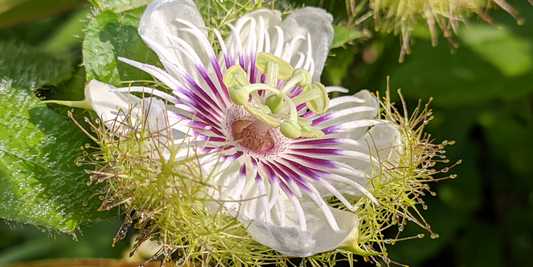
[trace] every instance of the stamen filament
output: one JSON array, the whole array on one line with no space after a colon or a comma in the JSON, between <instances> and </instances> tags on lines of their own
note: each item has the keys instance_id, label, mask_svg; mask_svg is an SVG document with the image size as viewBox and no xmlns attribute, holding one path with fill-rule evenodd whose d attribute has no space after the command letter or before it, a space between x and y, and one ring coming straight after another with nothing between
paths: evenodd
<instances>
[{"instance_id":1,"label":"stamen filament","mask_svg":"<svg viewBox=\"0 0 533 267\"><path fill-rule=\"evenodd\" d=\"M283 94L281 94L281 95L285 101L286 101L289 106L290 111L290 115L289 120L296 122L297 122L298 117L297 112L296 106L293 102L287 95Z\"/></svg>"},{"instance_id":2,"label":"stamen filament","mask_svg":"<svg viewBox=\"0 0 533 267\"><path fill-rule=\"evenodd\" d=\"M320 96L316 94L311 91L307 91L309 92L303 92L299 95L293 98L292 100L296 106L298 106L302 104L316 99L320 97Z\"/></svg>"},{"instance_id":3,"label":"stamen filament","mask_svg":"<svg viewBox=\"0 0 533 267\"><path fill-rule=\"evenodd\" d=\"M264 104L263 101L262 97L256 92L258 91L252 91L254 92L250 92L250 93L255 101L260 105Z\"/></svg>"},{"instance_id":4,"label":"stamen filament","mask_svg":"<svg viewBox=\"0 0 533 267\"><path fill-rule=\"evenodd\" d=\"M279 95L280 93L281 92L277 89L270 86L266 84L261 84L257 83L259 84L251 84L243 87L243 89L244 89L249 93L255 92L259 90L266 90L271 92L275 94L275 95Z\"/></svg>"},{"instance_id":5,"label":"stamen filament","mask_svg":"<svg viewBox=\"0 0 533 267\"><path fill-rule=\"evenodd\" d=\"M287 82L281 90L281 92L285 94L292 88L296 85L297 85L302 88L311 84L312 80L312 78L310 74L304 69L295 69L294 72L293 77L288 81Z\"/></svg>"}]
</instances>

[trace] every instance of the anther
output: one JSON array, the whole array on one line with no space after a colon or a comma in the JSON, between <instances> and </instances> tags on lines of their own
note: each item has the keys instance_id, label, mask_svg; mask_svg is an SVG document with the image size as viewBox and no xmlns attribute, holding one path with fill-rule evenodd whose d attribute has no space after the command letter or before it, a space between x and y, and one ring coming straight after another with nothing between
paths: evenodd
<instances>
[{"instance_id":1,"label":"anther","mask_svg":"<svg viewBox=\"0 0 533 267\"><path fill-rule=\"evenodd\" d=\"M329 97L325 88L321 83L316 83L309 86L306 86L301 94L296 97L292 99L295 105L299 105L305 103L310 110L316 114L321 114L325 112L329 107Z\"/></svg>"},{"instance_id":2,"label":"anther","mask_svg":"<svg viewBox=\"0 0 533 267\"><path fill-rule=\"evenodd\" d=\"M301 125L302 129L301 130L301 137L322 138L325 134L321 130L311 126Z\"/></svg>"},{"instance_id":3,"label":"anther","mask_svg":"<svg viewBox=\"0 0 533 267\"><path fill-rule=\"evenodd\" d=\"M288 63L282 59L269 53L262 52L257 55L256 66L260 72L267 76L267 82L270 77L270 82L266 83L274 87L278 79L282 80L286 80L292 77L294 70L292 66ZM270 84L274 82L274 85Z\"/></svg>"},{"instance_id":4,"label":"anther","mask_svg":"<svg viewBox=\"0 0 533 267\"><path fill-rule=\"evenodd\" d=\"M248 102L250 95L248 91L239 85L235 84L235 85L229 88L229 95L233 103L240 106L248 103Z\"/></svg>"},{"instance_id":5,"label":"anther","mask_svg":"<svg viewBox=\"0 0 533 267\"><path fill-rule=\"evenodd\" d=\"M288 138L292 138L292 139L300 137L302 132L301 133L302 127L299 125L294 121L290 119L288 119L281 123L280 130L282 134Z\"/></svg>"},{"instance_id":6,"label":"anther","mask_svg":"<svg viewBox=\"0 0 533 267\"><path fill-rule=\"evenodd\" d=\"M312 84L312 78L310 74L307 70L300 68L295 70L294 69L293 77L286 83L282 89L281 88L282 93L287 93L290 89L296 85L303 88Z\"/></svg>"},{"instance_id":7,"label":"anther","mask_svg":"<svg viewBox=\"0 0 533 267\"><path fill-rule=\"evenodd\" d=\"M255 106L249 103L246 103L242 106L244 106L245 110L258 119L262 122L270 126L275 128L280 127L281 122L277 119L269 115L272 113L268 107L264 105L260 105L259 107L255 107Z\"/></svg>"},{"instance_id":8,"label":"anther","mask_svg":"<svg viewBox=\"0 0 533 267\"><path fill-rule=\"evenodd\" d=\"M232 87L237 84L241 86L245 86L250 84L247 78L247 74L246 73L240 66L241 65L235 65L228 69L228 71L224 74L223 81L223 82L226 86L228 88Z\"/></svg>"},{"instance_id":9,"label":"anther","mask_svg":"<svg viewBox=\"0 0 533 267\"><path fill-rule=\"evenodd\" d=\"M325 134L321 130L311 126L312 125L312 121L307 119L298 117L297 120L297 124L300 125L301 129L301 137L305 137L318 138L323 137ZM284 113L279 113L274 115L272 115L278 118L289 119L289 115Z\"/></svg>"},{"instance_id":10,"label":"anther","mask_svg":"<svg viewBox=\"0 0 533 267\"><path fill-rule=\"evenodd\" d=\"M278 70L279 64L276 62L271 61L269 62L268 63L266 73L266 84L270 86L271 87L277 87L278 78L279 68Z\"/></svg>"}]
</instances>

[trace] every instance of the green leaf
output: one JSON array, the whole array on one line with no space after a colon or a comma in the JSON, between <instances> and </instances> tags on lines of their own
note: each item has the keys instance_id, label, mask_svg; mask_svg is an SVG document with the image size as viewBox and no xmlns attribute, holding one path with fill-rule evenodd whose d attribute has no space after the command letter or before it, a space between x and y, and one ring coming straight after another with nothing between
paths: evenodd
<instances>
[{"instance_id":1,"label":"green leaf","mask_svg":"<svg viewBox=\"0 0 533 267\"><path fill-rule=\"evenodd\" d=\"M356 39L360 38L369 37L363 31L335 25L333 25L334 31L334 36L331 48L337 48L342 46L347 43Z\"/></svg>"},{"instance_id":2,"label":"green leaf","mask_svg":"<svg viewBox=\"0 0 533 267\"><path fill-rule=\"evenodd\" d=\"M152 2L154 0L89 0L90 3L99 8L103 10L110 10L114 12L119 13L128 10L137 8L148 5L148 4Z\"/></svg>"},{"instance_id":3,"label":"green leaf","mask_svg":"<svg viewBox=\"0 0 533 267\"><path fill-rule=\"evenodd\" d=\"M38 89L45 84L56 84L61 82L70 78L74 69L72 60L66 57L53 56L48 54L44 54L40 51L24 45L12 42L0 42L0 81L7 79L1 83L8 83L9 79L12 87L23 88L34 90Z\"/></svg>"},{"instance_id":4,"label":"green leaf","mask_svg":"<svg viewBox=\"0 0 533 267\"><path fill-rule=\"evenodd\" d=\"M82 5L86 3L85 0L25 0L7 1L7 5L2 3L6 0L0 0L0 29L7 28L11 26L44 18L46 18L64 12L73 10L78 8Z\"/></svg>"},{"instance_id":5,"label":"green leaf","mask_svg":"<svg viewBox=\"0 0 533 267\"><path fill-rule=\"evenodd\" d=\"M9 10L24 3L30 1L28 0L0 0L0 14Z\"/></svg>"},{"instance_id":6,"label":"green leaf","mask_svg":"<svg viewBox=\"0 0 533 267\"><path fill-rule=\"evenodd\" d=\"M348 71L349 66L353 61L355 54L354 47L350 47L346 49L342 48L332 49L330 52L331 56L327 57L326 66L327 66L324 70L323 74L331 84L337 86L341 86L342 82Z\"/></svg>"},{"instance_id":7,"label":"green leaf","mask_svg":"<svg viewBox=\"0 0 533 267\"><path fill-rule=\"evenodd\" d=\"M491 64L496 68L504 75L508 77L514 77L529 73L533 66L533 43L529 40L509 30L505 30L499 29L490 25L475 24L470 27L464 29L461 33L461 40L471 49L477 53L485 60ZM505 50L505 53L500 52Z\"/></svg>"},{"instance_id":8,"label":"green leaf","mask_svg":"<svg viewBox=\"0 0 533 267\"><path fill-rule=\"evenodd\" d=\"M70 50L81 46L82 39L84 35L84 30L86 27L87 22L87 17L92 11L89 7L75 11L69 19L60 25L48 39L44 42L42 44L44 51L49 52L62 53L67 52Z\"/></svg>"},{"instance_id":9,"label":"green leaf","mask_svg":"<svg viewBox=\"0 0 533 267\"><path fill-rule=\"evenodd\" d=\"M86 33L86 38L83 45L83 55L86 68L88 81L94 79L117 86L121 86L121 81L128 81L134 79L138 80L143 79L152 79L151 76L140 70L117 60L118 56L157 66L158 59L156 54L147 47L139 35L137 29L144 8L140 8L117 14L111 11L105 11L97 15L89 24Z\"/></svg>"},{"instance_id":10,"label":"green leaf","mask_svg":"<svg viewBox=\"0 0 533 267\"><path fill-rule=\"evenodd\" d=\"M114 258L121 257L124 251L128 250L130 241L126 240L119 242L112 248L110 240L116 235L117 229L122 225L122 220L118 219L116 220L107 220L97 223L92 223L88 226L84 225L80 225L80 230L83 234L76 237L75 239L68 235L59 235L49 231L42 232L31 227L18 227L14 224L0 220L0 236L2 236L0 243L0 266L9 266L15 263L32 261L41 259L62 258ZM62 266L73 266L64 263L63 262ZM57 267L61 265L54 265L50 265ZM42 267L45 265L37 265Z\"/></svg>"},{"instance_id":11,"label":"green leaf","mask_svg":"<svg viewBox=\"0 0 533 267\"><path fill-rule=\"evenodd\" d=\"M71 77L74 63L68 58L55 56L39 52L37 49L20 44L0 42L0 107L0 151L0 218L32 224L66 232L73 232L80 223L94 220L107 214L97 212L99 201L95 198L84 207L83 203L87 201L96 188L86 186L89 177L82 168L75 165L74 160L83 155L79 147L87 143L88 139L72 122L50 110L34 96L33 91L46 84L55 85Z\"/></svg>"}]
</instances>

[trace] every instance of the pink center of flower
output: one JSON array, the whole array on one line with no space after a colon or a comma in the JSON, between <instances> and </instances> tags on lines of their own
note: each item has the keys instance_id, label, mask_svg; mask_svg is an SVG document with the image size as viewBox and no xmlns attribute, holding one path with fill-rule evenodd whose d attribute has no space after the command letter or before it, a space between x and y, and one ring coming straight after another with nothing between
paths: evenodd
<instances>
[{"instance_id":1,"label":"pink center of flower","mask_svg":"<svg viewBox=\"0 0 533 267\"><path fill-rule=\"evenodd\" d=\"M274 148L274 140L271 135L270 131L272 128L258 120L251 121L249 120L238 120L233 123L233 133L234 139L238 141L242 145L247 148L251 150L262 154L268 152Z\"/></svg>"}]
</instances>

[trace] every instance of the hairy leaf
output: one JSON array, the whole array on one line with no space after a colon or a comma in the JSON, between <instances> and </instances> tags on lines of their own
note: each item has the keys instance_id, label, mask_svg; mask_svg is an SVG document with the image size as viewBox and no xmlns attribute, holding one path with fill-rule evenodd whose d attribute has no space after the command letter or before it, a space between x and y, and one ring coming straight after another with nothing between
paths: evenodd
<instances>
[{"instance_id":1,"label":"hairy leaf","mask_svg":"<svg viewBox=\"0 0 533 267\"><path fill-rule=\"evenodd\" d=\"M84 205L96 188L87 187L88 176L82 168L75 165L74 160L83 155L79 147L87 143L88 139L70 120L51 111L34 96L33 91L47 84L54 85L62 82L71 77L74 65L68 58L54 56L40 52L34 48L19 44L0 42L0 116L0 190L0 218L27 223L67 232L73 232L80 223L94 220L106 214L96 211L100 202L96 198Z\"/></svg>"},{"instance_id":2,"label":"hairy leaf","mask_svg":"<svg viewBox=\"0 0 533 267\"><path fill-rule=\"evenodd\" d=\"M140 18L145 8L140 8L117 14L111 11L105 11L97 15L89 24L86 33L86 38L83 45L83 55L86 68L88 81L94 79L117 86L121 86L121 81L151 79L151 76L140 70L117 60L118 56L145 63L156 65L158 60L156 54L147 47L139 35L137 30Z\"/></svg>"},{"instance_id":3,"label":"hairy leaf","mask_svg":"<svg viewBox=\"0 0 533 267\"><path fill-rule=\"evenodd\" d=\"M110 10L118 13L120 12L145 6L152 2L154 0L89 0L89 2L95 6L104 10Z\"/></svg>"}]
</instances>

